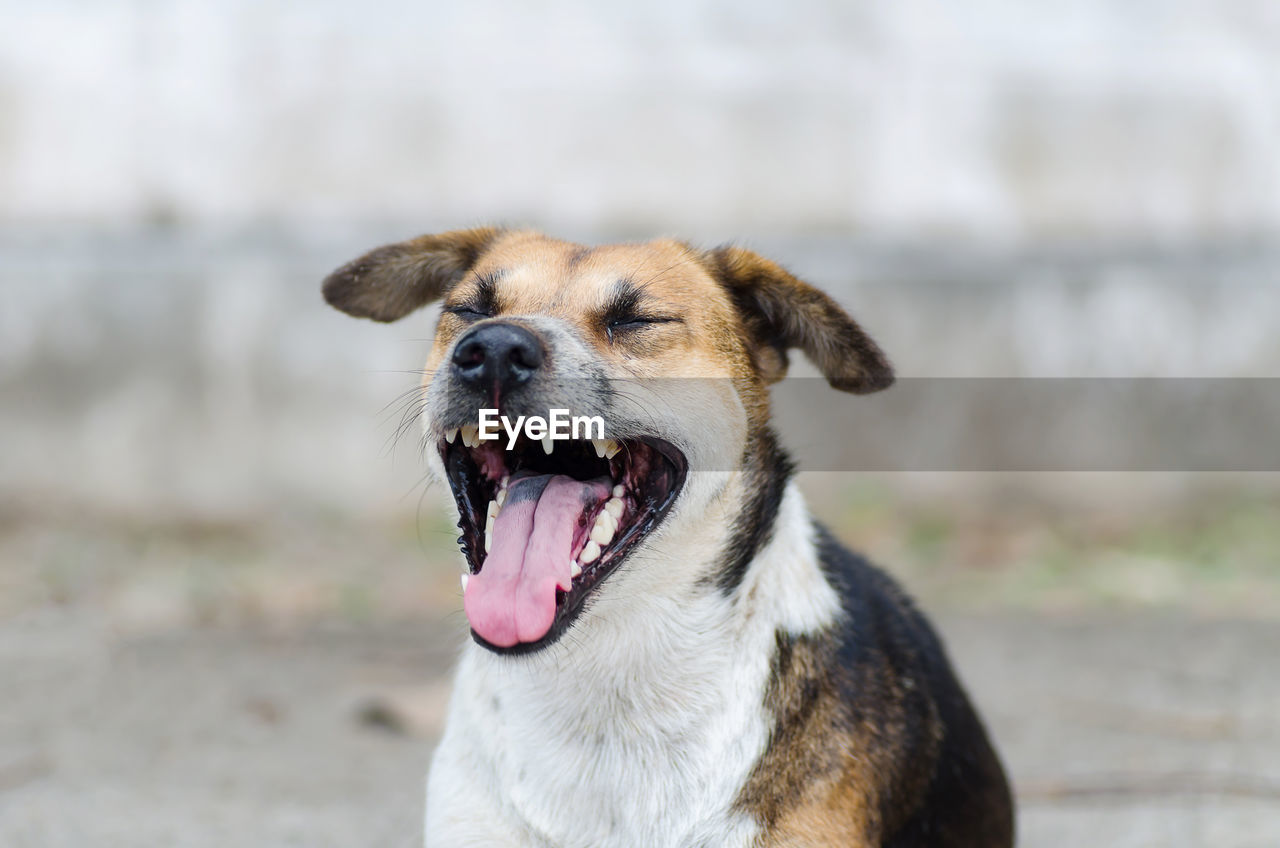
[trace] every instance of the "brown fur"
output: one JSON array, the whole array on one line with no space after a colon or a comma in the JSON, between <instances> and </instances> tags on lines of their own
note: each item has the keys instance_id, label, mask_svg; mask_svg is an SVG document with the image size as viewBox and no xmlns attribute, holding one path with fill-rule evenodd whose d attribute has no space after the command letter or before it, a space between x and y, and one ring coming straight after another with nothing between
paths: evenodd
<instances>
[{"instance_id":1,"label":"brown fur","mask_svg":"<svg viewBox=\"0 0 1280 848\"><path fill-rule=\"evenodd\" d=\"M500 232L492 228L479 228L423 236L401 243L376 248L333 272L322 284L323 295L330 304L352 315L384 322L394 321L437 299L461 279Z\"/></svg>"},{"instance_id":2,"label":"brown fur","mask_svg":"<svg viewBox=\"0 0 1280 848\"><path fill-rule=\"evenodd\" d=\"M833 388L858 394L880 391L893 383L893 373L886 356L869 336L825 293L801 281L772 261L741 248L725 247L711 252L708 258L725 283L744 317L748 336L755 344L759 369L766 382L775 382L785 375L788 349L799 348L818 366Z\"/></svg>"}]
</instances>

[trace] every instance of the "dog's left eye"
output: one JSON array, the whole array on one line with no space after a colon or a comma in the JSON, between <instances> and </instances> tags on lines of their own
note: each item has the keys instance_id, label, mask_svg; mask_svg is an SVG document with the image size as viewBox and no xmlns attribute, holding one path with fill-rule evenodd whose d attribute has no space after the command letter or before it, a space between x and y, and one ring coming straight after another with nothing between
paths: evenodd
<instances>
[{"instance_id":1,"label":"dog's left eye","mask_svg":"<svg viewBox=\"0 0 1280 848\"><path fill-rule=\"evenodd\" d=\"M606 332L611 342L616 334L625 333L644 329L650 326L680 321L678 318L663 316L628 316L628 317L609 320L606 325Z\"/></svg>"}]
</instances>

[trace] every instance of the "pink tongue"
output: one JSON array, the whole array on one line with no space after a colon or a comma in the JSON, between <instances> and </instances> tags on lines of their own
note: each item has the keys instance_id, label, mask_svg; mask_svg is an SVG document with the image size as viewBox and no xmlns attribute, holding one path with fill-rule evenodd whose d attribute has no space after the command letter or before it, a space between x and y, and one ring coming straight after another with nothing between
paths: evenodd
<instances>
[{"instance_id":1,"label":"pink tongue","mask_svg":"<svg viewBox=\"0 0 1280 848\"><path fill-rule=\"evenodd\" d=\"M556 588L568 590L571 584L570 561L579 521L584 513L609 496L609 486L603 481L582 482L563 475L544 475L523 478L510 484L507 498L492 531L491 547L479 573L470 576L464 595L464 608L472 629L486 641L501 648L539 640L548 633L555 617Z\"/></svg>"}]
</instances>

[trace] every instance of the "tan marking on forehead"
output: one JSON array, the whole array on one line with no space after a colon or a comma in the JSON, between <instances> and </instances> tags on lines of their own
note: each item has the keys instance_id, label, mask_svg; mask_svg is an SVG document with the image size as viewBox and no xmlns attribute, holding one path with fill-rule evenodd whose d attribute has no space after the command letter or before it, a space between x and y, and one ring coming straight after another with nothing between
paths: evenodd
<instances>
[{"instance_id":1,"label":"tan marking on forehead","mask_svg":"<svg viewBox=\"0 0 1280 848\"><path fill-rule=\"evenodd\" d=\"M475 281L488 276L493 281L500 317L535 315L559 318L573 324L614 374L641 378L677 376L730 379L744 402L750 419L762 421L767 417L767 396L758 384L746 346L742 322L728 291L712 274L699 252L674 239L590 247L531 232L518 232L501 235L446 300L458 304L474 291ZM641 292L640 312L678 317L680 321L640 332L630 340L609 340L604 319L623 281ZM441 362L461 326L447 318L439 326L427 369Z\"/></svg>"},{"instance_id":2,"label":"tan marking on forehead","mask_svg":"<svg viewBox=\"0 0 1280 848\"><path fill-rule=\"evenodd\" d=\"M650 296L686 310L696 306L723 320L733 312L729 298L687 246L671 240L589 247L534 234L518 233L501 239L473 269L475 277L498 273L498 288L504 312L515 314L552 314L570 318L583 315L605 304L618 282L629 281Z\"/></svg>"}]
</instances>

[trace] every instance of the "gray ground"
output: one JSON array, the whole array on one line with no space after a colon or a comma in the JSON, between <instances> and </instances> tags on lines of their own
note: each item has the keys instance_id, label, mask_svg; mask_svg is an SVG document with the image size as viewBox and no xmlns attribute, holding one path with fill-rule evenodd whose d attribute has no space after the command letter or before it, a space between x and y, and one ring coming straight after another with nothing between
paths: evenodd
<instances>
[{"instance_id":1,"label":"gray ground","mask_svg":"<svg viewBox=\"0 0 1280 848\"><path fill-rule=\"evenodd\" d=\"M47 609L0 624L0 844L10 848L82 846L409 846L417 843L423 776L443 704L461 622L446 616L415 624L311 624L303 628L199 628L129 637ZM1280 843L1280 678L1274 653L1280 642L1280 623L1197 620L1170 615L1095 613L1066 620L1006 612L981 617L948 614L938 617L962 673L991 726L1019 793L1022 846L1273 848ZM400 704L409 716L396 727L371 719L368 705L385 696Z\"/></svg>"}]
</instances>

